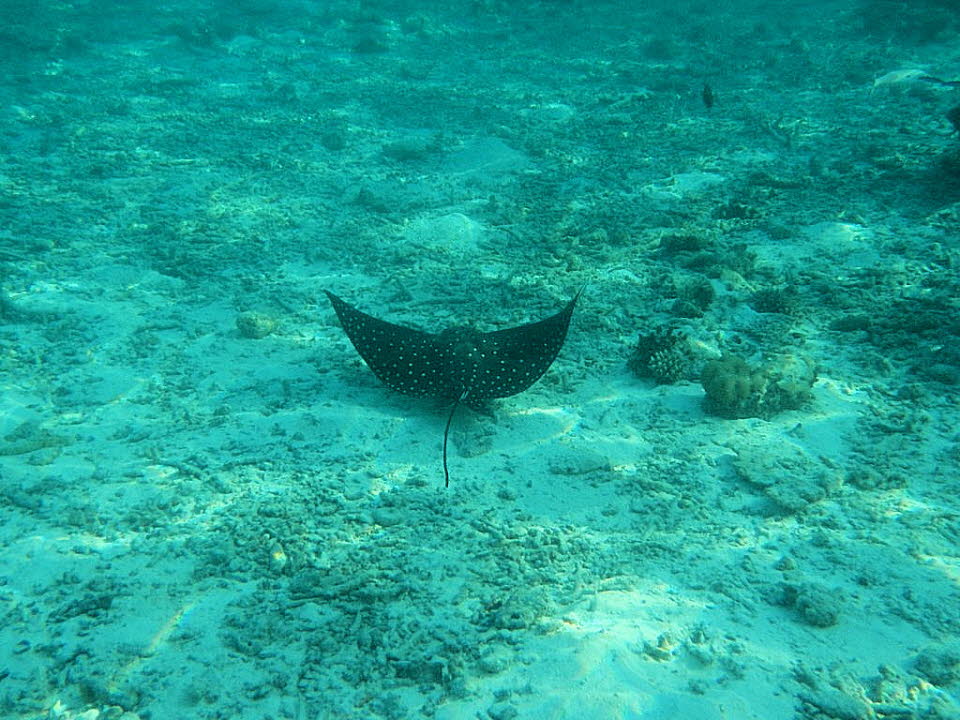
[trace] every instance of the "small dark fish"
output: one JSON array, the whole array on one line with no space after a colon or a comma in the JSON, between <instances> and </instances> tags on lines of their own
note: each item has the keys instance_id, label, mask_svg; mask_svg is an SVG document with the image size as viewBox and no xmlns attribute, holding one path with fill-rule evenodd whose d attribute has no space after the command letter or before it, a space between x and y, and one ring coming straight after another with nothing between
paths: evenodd
<instances>
[{"instance_id":1,"label":"small dark fish","mask_svg":"<svg viewBox=\"0 0 960 720\"><path fill-rule=\"evenodd\" d=\"M953 125L954 131L960 133L960 104L950 109L945 116L951 123Z\"/></svg>"},{"instance_id":2,"label":"small dark fish","mask_svg":"<svg viewBox=\"0 0 960 720\"><path fill-rule=\"evenodd\" d=\"M580 292L558 313L543 320L508 329L485 333L466 327L451 328L438 334L432 334L384 321L362 312L330 292L326 292L343 328L354 347L375 375L387 386L401 393L421 397L436 397L454 400L444 431L443 454L445 485L449 485L447 462L447 440L454 413L461 403L512 396L527 389L545 373L557 356L564 343L571 318Z\"/></svg>"},{"instance_id":3,"label":"small dark fish","mask_svg":"<svg viewBox=\"0 0 960 720\"><path fill-rule=\"evenodd\" d=\"M708 83L704 83L701 93L701 97L704 105L708 110L712 108L715 103L715 95L711 87Z\"/></svg>"}]
</instances>

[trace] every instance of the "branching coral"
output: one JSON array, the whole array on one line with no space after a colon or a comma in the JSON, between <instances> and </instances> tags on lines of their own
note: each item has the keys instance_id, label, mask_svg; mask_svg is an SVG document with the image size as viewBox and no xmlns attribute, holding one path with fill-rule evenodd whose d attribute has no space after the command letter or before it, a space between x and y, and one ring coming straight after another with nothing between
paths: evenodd
<instances>
[{"instance_id":1,"label":"branching coral","mask_svg":"<svg viewBox=\"0 0 960 720\"><path fill-rule=\"evenodd\" d=\"M670 384L680 381L690 374L693 359L686 336L678 330L661 327L648 334L640 334L628 365L638 376L651 378L658 384Z\"/></svg>"}]
</instances>

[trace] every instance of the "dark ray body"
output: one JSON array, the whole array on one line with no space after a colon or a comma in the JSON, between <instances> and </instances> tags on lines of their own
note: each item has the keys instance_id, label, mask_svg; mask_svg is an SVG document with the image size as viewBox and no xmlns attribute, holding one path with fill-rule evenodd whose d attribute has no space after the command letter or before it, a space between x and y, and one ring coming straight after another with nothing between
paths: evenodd
<instances>
[{"instance_id":1,"label":"dark ray body","mask_svg":"<svg viewBox=\"0 0 960 720\"><path fill-rule=\"evenodd\" d=\"M460 403L511 396L527 389L545 373L557 356L564 342L579 293L558 313L543 320L508 329L485 333L466 327L453 328L434 334L383 321L358 310L327 290L327 295L350 341L376 376L389 387L399 392L413 396L446 398L454 401L444 432L443 459L446 485L449 481L446 457L447 439L453 415Z\"/></svg>"}]
</instances>

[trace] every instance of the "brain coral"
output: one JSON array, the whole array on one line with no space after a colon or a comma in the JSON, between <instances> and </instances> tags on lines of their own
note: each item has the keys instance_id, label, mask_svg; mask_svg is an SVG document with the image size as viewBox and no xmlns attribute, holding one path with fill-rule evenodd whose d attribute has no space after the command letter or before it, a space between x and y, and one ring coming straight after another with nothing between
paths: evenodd
<instances>
[{"instance_id":1,"label":"brain coral","mask_svg":"<svg viewBox=\"0 0 960 720\"><path fill-rule=\"evenodd\" d=\"M726 353L720 359L711 361L705 365L701 374L701 383L706 394L706 402L708 411L723 417L737 418L756 417L769 417L782 410L799 408L811 395L811 388L816 379L816 372L813 363L807 359L790 355L779 357L762 366L752 366L739 356Z\"/></svg>"}]
</instances>

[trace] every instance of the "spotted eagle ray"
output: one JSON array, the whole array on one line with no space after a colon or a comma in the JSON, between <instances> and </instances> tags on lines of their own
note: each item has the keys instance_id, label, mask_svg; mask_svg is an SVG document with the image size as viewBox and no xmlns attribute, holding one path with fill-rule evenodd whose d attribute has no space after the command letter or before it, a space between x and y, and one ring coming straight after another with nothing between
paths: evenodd
<instances>
[{"instance_id":1,"label":"spotted eagle ray","mask_svg":"<svg viewBox=\"0 0 960 720\"><path fill-rule=\"evenodd\" d=\"M449 486L447 451L449 428L459 404L515 395L529 388L544 374L556 358L565 340L572 315L581 289L559 313L542 320L511 328L484 333L469 327L455 327L433 334L384 321L360 311L329 291L325 291L348 338L376 377L393 390L416 397L436 397L453 401L443 435L443 461L445 488Z\"/></svg>"}]
</instances>

